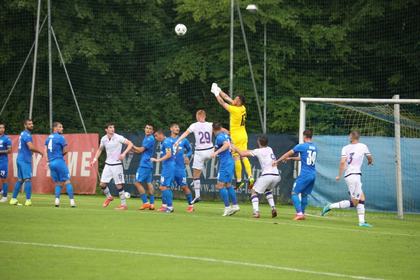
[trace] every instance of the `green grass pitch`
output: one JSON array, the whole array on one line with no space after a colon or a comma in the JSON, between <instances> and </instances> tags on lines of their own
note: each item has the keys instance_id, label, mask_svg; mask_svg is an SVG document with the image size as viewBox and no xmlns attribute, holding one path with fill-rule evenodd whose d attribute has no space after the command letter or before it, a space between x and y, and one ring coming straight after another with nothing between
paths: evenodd
<instances>
[{"instance_id":1,"label":"green grass pitch","mask_svg":"<svg viewBox=\"0 0 420 280\"><path fill-rule=\"evenodd\" d=\"M101 207L103 196L77 196L78 209L69 209L67 196L62 197L62 208L52 208L53 196L35 195L32 207L19 207L0 204L1 221L0 240L0 279L192 279L391 279L420 279L420 215L410 215L403 221L396 219L395 214L367 213L367 221L375 226L369 229L357 227L356 211L334 211L326 217L319 217L319 209L309 209L310 216L304 221L292 221L293 209L289 206L278 206L279 217L272 219L268 205L261 205L262 218L258 220L251 218L251 208L250 204L242 205L240 213L231 217L222 217L222 203L198 203L194 213L185 213L185 201L175 201L175 213L167 214L154 211L138 212L139 199L132 198L128 200L129 210L124 212L112 210L119 203L115 200L106 210Z\"/></svg>"}]
</instances>

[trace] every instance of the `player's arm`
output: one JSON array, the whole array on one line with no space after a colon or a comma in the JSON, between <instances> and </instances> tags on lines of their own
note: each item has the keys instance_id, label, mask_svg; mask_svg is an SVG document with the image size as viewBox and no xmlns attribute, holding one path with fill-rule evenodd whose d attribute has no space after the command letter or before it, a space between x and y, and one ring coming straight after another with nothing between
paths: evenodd
<instances>
[{"instance_id":1,"label":"player's arm","mask_svg":"<svg viewBox=\"0 0 420 280\"><path fill-rule=\"evenodd\" d=\"M220 148L216 151L212 153L212 157L214 158L219 154L222 152L227 150L230 149L231 145L229 141L224 141L222 147Z\"/></svg>"},{"instance_id":2,"label":"player's arm","mask_svg":"<svg viewBox=\"0 0 420 280\"><path fill-rule=\"evenodd\" d=\"M187 129L177 140L174 144L175 147L177 147L181 141L187 137L191 132Z\"/></svg>"},{"instance_id":3,"label":"player's arm","mask_svg":"<svg viewBox=\"0 0 420 280\"><path fill-rule=\"evenodd\" d=\"M10 154L12 150L12 146L10 144L6 150L0 150L0 154Z\"/></svg>"},{"instance_id":4,"label":"player's arm","mask_svg":"<svg viewBox=\"0 0 420 280\"><path fill-rule=\"evenodd\" d=\"M189 141L187 139L186 141L185 149L186 153L184 155L184 163L185 165L189 165L190 163L189 157L190 158L192 154L192 147Z\"/></svg>"},{"instance_id":5,"label":"player's arm","mask_svg":"<svg viewBox=\"0 0 420 280\"><path fill-rule=\"evenodd\" d=\"M285 153L279 158L277 160L273 161L273 166L279 165L277 164L280 162L287 161L289 159L295 154L295 151L292 149Z\"/></svg>"},{"instance_id":6,"label":"player's arm","mask_svg":"<svg viewBox=\"0 0 420 280\"><path fill-rule=\"evenodd\" d=\"M100 145L94 157L90 163L91 168L95 163L96 163L102 152L104 148L104 146Z\"/></svg>"},{"instance_id":7,"label":"player's arm","mask_svg":"<svg viewBox=\"0 0 420 280\"><path fill-rule=\"evenodd\" d=\"M122 160L123 160L128 152L133 148L133 144L130 140L126 139L125 140L123 144L127 146L123 153L120 155L119 159Z\"/></svg>"},{"instance_id":8,"label":"player's arm","mask_svg":"<svg viewBox=\"0 0 420 280\"><path fill-rule=\"evenodd\" d=\"M63 156L64 156L68 153L69 149L68 151L68 145L65 145L63 148Z\"/></svg>"},{"instance_id":9,"label":"player's arm","mask_svg":"<svg viewBox=\"0 0 420 280\"><path fill-rule=\"evenodd\" d=\"M132 151L139 154L144 152L146 149L145 147L141 146L142 147L138 147L134 145L133 144Z\"/></svg>"},{"instance_id":10,"label":"player's arm","mask_svg":"<svg viewBox=\"0 0 420 280\"><path fill-rule=\"evenodd\" d=\"M373 165L373 158L371 154L367 154L366 156L368 161L368 165Z\"/></svg>"},{"instance_id":11,"label":"player's arm","mask_svg":"<svg viewBox=\"0 0 420 280\"><path fill-rule=\"evenodd\" d=\"M347 157L346 156L342 156L339 164L339 172L337 177L336 175L336 181L339 181L342 176L343 173L346 166Z\"/></svg>"},{"instance_id":12,"label":"player's arm","mask_svg":"<svg viewBox=\"0 0 420 280\"><path fill-rule=\"evenodd\" d=\"M216 98L218 102L225 110L229 111L229 107L230 105L224 101L222 97L219 95L217 96L216 97Z\"/></svg>"},{"instance_id":13,"label":"player's arm","mask_svg":"<svg viewBox=\"0 0 420 280\"><path fill-rule=\"evenodd\" d=\"M33 153L37 153L41 155L43 158L44 154L43 151L42 151L34 146L32 142L28 142L26 143L28 146L29 150L33 152Z\"/></svg>"},{"instance_id":14,"label":"player's arm","mask_svg":"<svg viewBox=\"0 0 420 280\"><path fill-rule=\"evenodd\" d=\"M172 152L171 149L166 149L166 153L163 157L159 158L151 158L150 160L153 162L160 162L164 161L168 159L172 156Z\"/></svg>"},{"instance_id":15,"label":"player's arm","mask_svg":"<svg viewBox=\"0 0 420 280\"><path fill-rule=\"evenodd\" d=\"M233 151L239 154L241 158L242 157L252 157L255 155L249 150L243 150L243 151L238 148L234 145L231 145L231 147L232 151Z\"/></svg>"},{"instance_id":16,"label":"player's arm","mask_svg":"<svg viewBox=\"0 0 420 280\"><path fill-rule=\"evenodd\" d=\"M227 94L221 90L219 94L227 103L232 104L233 102L232 98Z\"/></svg>"},{"instance_id":17,"label":"player's arm","mask_svg":"<svg viewBox=\"0 0 420 280\"><path fill-rule=\"evenodd\" d=\"M288 161L286 160L300 161L301 160L300 156L296 156L294 157L290 157L285 160Z\"/></svg>"}]
</instances>

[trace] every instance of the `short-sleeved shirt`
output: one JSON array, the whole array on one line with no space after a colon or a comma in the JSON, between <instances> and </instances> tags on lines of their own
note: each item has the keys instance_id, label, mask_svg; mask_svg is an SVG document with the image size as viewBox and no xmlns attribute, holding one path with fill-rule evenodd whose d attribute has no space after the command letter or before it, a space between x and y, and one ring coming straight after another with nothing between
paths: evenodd
<instances>
[{"instance_id":1,"label":"short-sleeved shirt","mask_svg":"<svg viewBox=\"0 0 420 280\"><path fill-rule=\"evenodd\" d=\"M179 169L184 169L185 167L184 154L188 157L190 157L192 153L192 148L190 142L189 143L188 139L184 138L179 144L176 151L175 160L176 168ZM176 141L179 137L175 138L172 138L175 143Z\"/></svg>"},{"instance_id":2,"label":"short-sleeved shirt","mask_svg":"<svg viewBox=\"0 0 420 280\"><path fill-rule=\"evenodd\" d=\"M164 157L168 151L169 152L171 153L171 157L162 162L162 168L166 168L170 167L170 168L174 167L175 163L175 152L173 146L175 142L173 139L174 138L167 137L161 142L160 147L161 154L160 157Z\"/></svg>"},{"instance_id":3,"label":"short-sleeved shirt","mask_svg":"<svg viewBox=\"0 0 420 280\"><path fill-rule=\"evenodd\" d=\"M67 143L63 135L62 135L58 133L53 133L46 139L45 144L47 148L47 152L48 160L51 161L57 159L63 159L64 161L63 150L66 145L67 147Z\"/></svg>"},{"instance_id":4,"label":"short-sleeved shirt","mask_svg":"<svg viewBox=\"0 0 420 280\"><path fill-rule=\"evenodd\" d=\"M361 143L357 143L355 144L351 144L347 145L342 148L341 156L346 158L347 165L344 176L345 175L346 176L350 174L361 174L361 170L363 162L364 157L370 155L370 152L368 148L365 144Z\"/></svg>"},{"instance_id":5,"label":"short-sleeved shirt","mask_svg":"<svg viewBox=\"0 0 420 280\"><path fill-rule=\"evenodd\" d=\"M197 122L192 124L191 124L187 130L191 133L194 133L195 139L195 149L196 151L201 150L205 150L209 149L213 147L212 138L213 129L212 126L213 124L210 122Z\"/></svg>"},{"instance_id":6,"label":"short-sleeved shirt","mask_svg":"<svg viewBox=\"0 0 420 280\"><path fill-rule=\"evenodd\" d=\"M109 139L107 135L104 135L101 139L100 143L100 147L105 149L107 155L105 163L109 165L112 165L121 164L121 160L119 158L121 154L123 143L124 145L127 139L124 137L116 133L115 132L111 138L110 137Z\"/></svg>"},{"instance_id":7,"label":"short-sleeved shirt","mask_svg":"<svg viewBox=\"0 0 420 280\"><path fill-rule=\"evenodd\" d=\"M231 134L235 134L244 133L246 134L246 130L245 126L246 120L246 110L245 106L238 106L228 105L227 110L229 111L230 115L230 130Z\"/></svg>"},{"instance_id":8,"label":"short-sleeved shirt","mask_svg":"<svg viewBox=\"0 0 420 280\"><path fill-rule=\"evenodd\" d=\"M150 136L145 136L144 140L143 138L142 146L145 149L142 154L140 161L140 167L153 169L153 165L150 159L152 157L154 150L155 139L153 135L148 135Z\"/></svg>"},{"instance_id":9,"label":"short-sleeved shirt","mask_svg":"<svg viewBox=\"0 0 420 280\"><path fill-rule=\"evenodd\" d=\"M22 131L19 138L18 149L18 154L17 159L18 161L22 161L30 163L32 163L32 151L29 149L28 144L29 142L33 142L31 133L27 130L23 130L25 131Z\"/></svg>"},{"instance_id":10,"label":"short-sleeved shirt","mask_svg":"<svg viewBox=\"0 0 420 280\"><path fill-rule=\"evenodd\" d=\"M251 151L252 156L257 157L259 161L262 171L261 175L271 174L278 175L279 175L279 172L277 166L273 166L273 160L275 160L276 159L274 154L272 148L267 146L267 147L260 148L252 150Z\"/></svg>"},{"instance_id":11,"label":"short-sleeved shirt","mask_svg":"<svg viewBox=\"0 0 420 280\"><path fill-rule=\"evenodd\" d=\"M231 143L231 139L230 138L226 133L222 132L216 136L215 145L215 151L216 151L222 147L226 141L230 143L229 144ZM221 163L227 162L228 161L232 159L232 154L230 148L218 154L218 157Z\"/></svg>"},{"instance_id":12,"label":"short-sleeved shirt","mask_svg":"<svg viewBox=\"0 0 420 280\"><path fill-rule=\"evenodd\" d=\"M4 151L9 149L12 145L11 139L6 135L1 135L0 138L0 150ZM0 163L7 163L8 161L8 154L1 153L0 156Z\"/></svg>"},{"instance_id":13,"label":"short-sleeved shirt","mask_svg":"<svg viewBox=\"0 0 420 280\"><path fill-rule=\"evenodd\" d=\"M301 159L301 175L316 175L315 162L316 162L317 152L317 148L314 143L308 142L307 142L300 144L296 145L293 149L294 152L299 154Z\"/></svg>"}]
</instances>

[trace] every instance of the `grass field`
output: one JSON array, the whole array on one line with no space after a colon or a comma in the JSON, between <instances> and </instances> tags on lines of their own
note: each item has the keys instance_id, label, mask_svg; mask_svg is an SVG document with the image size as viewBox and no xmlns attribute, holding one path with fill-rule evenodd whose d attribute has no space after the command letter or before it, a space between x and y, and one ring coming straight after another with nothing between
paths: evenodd
<instances>
[{"instance_id":1,"label":"grass field","mask_svg":"<svg viewBox=\"0 0 420 280\"><path fill-rule=\"evenodd\" d=\"M35 195L32 207L18 207L1 204L0 257L0 279L306 279L420 279L420 216L411 215L406 221L397 220L394 214L368 213L367 220L375 226L369 229L356 227L356 214L352 211L337 211L324 218L319 216L319 209L310 209L307 221L292 222L293 209L288 206L279 206L279 217L272 219L267 204L262 207L262 218L258 220L250 218L251 205L242 205L241 212L231 217L222 217L222 203L200 203L195 213L186 213L184 201L175 202L175 213L167 214L154 211L141 212L137 210L139 199L129 199L129 211L119 213L112 208L118 205L115 200L107 210L101 207L103 196L80 196L75 198L79 208L69 209L67 197L63 197L61 209L52 207L53 196Z\"/></svg>"}]
</instances>

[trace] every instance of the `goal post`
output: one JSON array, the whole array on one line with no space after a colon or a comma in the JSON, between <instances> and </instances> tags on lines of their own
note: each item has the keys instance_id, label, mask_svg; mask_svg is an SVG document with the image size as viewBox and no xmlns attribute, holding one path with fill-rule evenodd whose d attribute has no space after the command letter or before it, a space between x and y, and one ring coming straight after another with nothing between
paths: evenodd
<instances>
[{"instance_id":1,"label":"goal post","mask_svg":"<svg viewBox=\"0 0 420 280\"><path fill-rule=\"evenodd\" d=\"M303 142L303 131L307 128L313 129L314 136L323 135L324 139L330 137L332 142L337 141L336 139L341 136L341 140L343 147L345 144L343 136L347 136L351 129L361 130L362 137L369 136L374 140L380 141L383 138L393 139L393 155L395 164L394 169L396 210L399 218L403 219L404 213L404 199L403 195L404 173L401 156L401 137L407 137L420 147L420 99L400 99L398 94L391 99L353 98L324 98L302 97L300 101L299 134L299 142ZM413 207L405 209L415 212L420 211L418 201L412 199ZM420 165L420 160L416 159L419 163L415 162L410 158L407 168L414 168L414 174L416 171L416 164ZM420 195L420 183L410 179L413 184L418 184L417 188L412 188L416 194ZM329 168L337 169L338 164L334 165L330 158ZM403 110L403 118L401 115L401 104L410 108ZM310 108L310 105L318 105L319 108ZM335 155L338 163L338 161L339 155ZM403 136L401 132L402 127L404 131ZM318 158L317 164L322 159ZM322 154L328 151L321 151ZM385 169L383 173L387 173ZM312 111L314 111L310 117Z\"/></svg>"}]
</instances>

